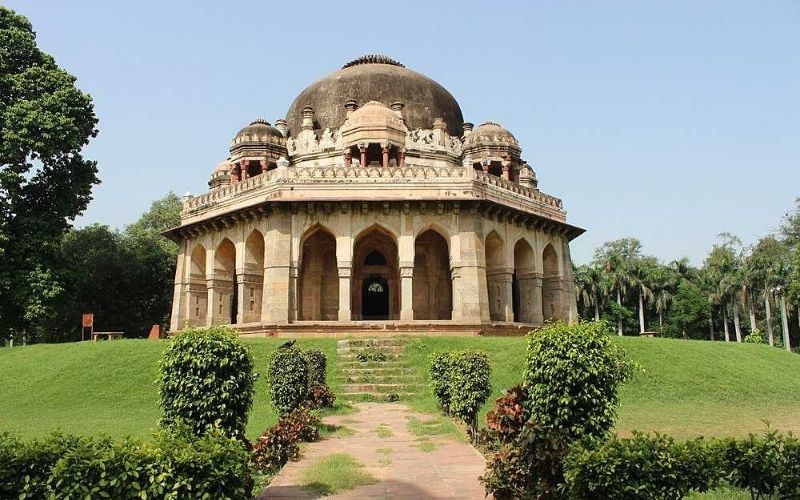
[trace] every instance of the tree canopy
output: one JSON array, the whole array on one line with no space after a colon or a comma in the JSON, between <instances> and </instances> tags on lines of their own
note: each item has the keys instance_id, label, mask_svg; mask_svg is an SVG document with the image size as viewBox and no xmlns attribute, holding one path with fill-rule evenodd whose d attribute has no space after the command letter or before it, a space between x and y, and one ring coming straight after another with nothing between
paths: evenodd
<instances>
[{"instance_id":1,"label":"tree canopy","mask_svg":"<svg viewBox=\"0 0 800 500\"><path fill-rule=\"evenodd\" d=\"M55 301L64 290L55 261L59 258L61 238L75 218L83 212L91 199L91 187L98 182L96 162L82 158L80 151L97 133L95 116L91 97L76 87L74 77L57 66L53 58L38 48L32 26L26 18L0 6L0 257L0 329L24 338L37 335L41 317L52 314Z\"/></svg>"}]
</instances>

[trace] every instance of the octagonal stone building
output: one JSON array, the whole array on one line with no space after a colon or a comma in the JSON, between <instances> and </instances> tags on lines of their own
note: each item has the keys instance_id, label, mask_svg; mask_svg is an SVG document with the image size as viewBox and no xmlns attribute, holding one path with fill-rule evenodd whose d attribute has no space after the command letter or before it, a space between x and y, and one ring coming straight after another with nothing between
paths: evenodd
<instances>
[{"instance_id":1,"label":"octagonal stone building","mask_svg":"<svg viewBox=\"0 0 800 500\"><path fill-rule=\"evenodd\" d=\"M171 323L172 332L187 326L234 325L242 334L295 335L377 333L504 334L525 332L551 318L570 322L577 318L569 243L584 230L568 224L561 200L540 191L534 170L523 160L521 146L510 131L490 120L477 127L463 120L461 109L451 94L438 83L384 56L369 55L355 60L304 89L291 105L284 120L255 120L235 134L228 157L212 171L207 194L184 197L180 226L164 234L179 244Z\"/></svg>"}]
</instances>

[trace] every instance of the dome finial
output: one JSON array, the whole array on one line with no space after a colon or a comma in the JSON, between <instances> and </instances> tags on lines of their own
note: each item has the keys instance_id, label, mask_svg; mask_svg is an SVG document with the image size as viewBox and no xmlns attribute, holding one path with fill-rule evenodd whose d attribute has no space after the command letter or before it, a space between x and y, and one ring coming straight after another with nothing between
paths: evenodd
<instances>
[{"instance_id":1,"label":"dome finial","mask_svg":"<svg viewBox=\"0 0 800 500\"><path fill-rule=\"evenodd\" d=\"M342 69L358 65L365 64L385 64L397 66L404 67L404 65L395 60L388 57L384 55L378 54L367 54L351 61L342 66Z\"/></svg>"}]
</instances>

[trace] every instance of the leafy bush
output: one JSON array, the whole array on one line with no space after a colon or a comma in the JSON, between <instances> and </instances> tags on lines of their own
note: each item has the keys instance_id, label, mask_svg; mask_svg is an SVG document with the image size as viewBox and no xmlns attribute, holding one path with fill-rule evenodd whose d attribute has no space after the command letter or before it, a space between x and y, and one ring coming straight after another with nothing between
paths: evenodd
<instances>
[{"instance_id":1,"label":"leafy bush","mask_svg":"<svg viewBox=\"0 0 800 500\"><path fill-rule=\"evenodd\" d=\"M800 498L800 440L792 435L781 435L774 431L769 431L762 437L751 435L741 440L729 439L725 441L724 450L726 465L730 475L730 482L737 487L748 490L753 499L777 496L781 498Z\"/></svg>"},{"instance_id":2,"label":"leafy bush","mask_svg":"<svg viewBox=\"0 0 800 500\"><path fill-rule=\"evenodd\" d=\"M299 441L312 442L319 439L319 435L318 426L321 419L310 410L304 407L299 407L280 419L280 423L289 427L289 431L294 433Z\"/></svg>"},{"instance_id":3,"label":"leafy bush","mask_svg":"<svg viewBox=\"0 0 800 500\"><path fill-rule=\"evenodd\" d=\"M435 397L440 407L446 414L450 414L450 395L449 374L451 367L451 354L447 352L433 354L430 356L429 367L429 386Z\"/></svg>"},{"instance_id":4,"label":"leafy bush","mask_svg":"<svg viewBox=\"0 0 800 500\"><path fill-rule=\"evenodd\" d=\"M452 415L456 416L470 426L474 438L477 428L477 414L480 407L486 400L491 393L490 375L491 371L488 356L484 353L476 351L465 350L452 353L449 375L448 378L450 398L449 408Z\"/></svg>"},{"instance_id":5,"label":"leafy bush","mask_svg":"<svg viewBox=\"0 0 800 500\"><path fill-rule=\"evenodd\" d=\"M518 385L509 389L497 400L494 408L487 413L487 426L497 437L501 442L508 442L517 437L522 430L529 417L529 412L527 408L528 393L522 386Z\"/></svg>"},{"instance_id":6,"label":"leafy bush","mask_svg":"<svg viewBox=\"0 0 800 500\"><path fill-rule=\"evenodd\" d=\"M0 438L0 498L215 498L246 499L250 497L252 481L248 465L248 454L237 439L227 438L223 430L208 430L199 440L190 434L164 433L150 443L129 439L115 444L105 438L83 438L55 435L46 439L23 443L7 436ZM13 456L9 463L4 459Z\"/></svg>"},{"instance_id":7,"label":"leafy bush","mask_svg":"<svg viewBox=\"0 0 800 500\"><path fill-rule=\"evenodd\" d=\"M623 500L668 499L683 498L693 491L703 492L716 487L723 476L723 459L722 448L718 442L708 441L701 438L679 443L666 436L635 433L633 438L620 438L614 437L603 442L596 442L573 447L565 461L565 483L572 498L611 498Z\"/></svg>"},{"instance_id":8,"label":"leafy bush","mask_svg":"<svg viewBox=\"0 0 800 500\"><path fill-rule=\"evenodd\" d=\"M308 364L303 352L293 347L276 349L270 360L269 373L269 379L271 399L279 414L284 415L299 407L307 399L309 380Z\"/></svg>"},{"instance_id":9,"label":"leafy bush","mask_svg":"<svg viewBox=\"0 0 800 500\"><path fill-rule=\"evenodd\" d=\"M479 478L486 489L487 494L491 492L494 499L499 500L528 498L528 487L530 480L529 466L523 461L520 447L506 443L488 459L486 473Z\"/></svg>"},{"instance_id":10,"label":"leafy bush","mask_svg":"<svg viewBox=\"0 0 800 500\"><path fill-rule=\"evenodd\" d=\"M619 386L631 373L631 365L625 359L621 351L611 343L608 326L603 322L581 322L577 324L552 323L541 329L532 333L528 342L524 386L529 394L528 405L532 419L545 427L565 430L573 440L584 436L602 438L613 426L619 399L617 392Z\"/></svg>"},{"instance_id":11,"label":"leafy bush","mask_svg":"<svg viewBox=\"0 0 800 500\"><path fill-rule=\"evenodd\" d=\"M761 344L765 342L764 336L762 331L758 329L754 329L749 335L745 337L744 342L749 343Z\"/></svg>"},{"instance_id":12,"label":"leafy bush","mask_svg":"<svg viewBox=\"0 0 800 500\"><path fill-rule=\"evenodd\" d=\"M309 384L314 385L314 384L325 385L326 383L326 379L327 359L325 353L317 349L309 349L303 352L308 365L308 372Z\"/></svg>"},{"instance_id":13,"label":"leafy bush","mask_svg":"<svg viewBox=\"0 0 800 500\"><path fill-rule=\"evenodd\" d=\"M333 407L336 400L335 394L331 391L326 384L313 383L309 386L307 400L308 405L313 409L328 408Z\"/></svg>"},{"instance_id":14,"label":"leafy bush","mask_svg":"<svg viewBox=\"0 0 800 500\"><path fill-rule=\"evenodd\" d=\"M356 355L356 359L360 362L383 362L387 360L387 356L384 352L374 347L366 347L358 352Z\"/></svg>"},{"instance_id":15,"label":"leafy bush","mask_svg":"<svg viewBox=\"0 0 800 500\"><path fill-rule=\"evenodd\" d=\"M248 413L252 404L254 379L252 355L233 330L227 327L214 327L206 329L188 329L178 334L167 349L160 364L160 403L163 410L161 425L167 429L186 425L197 436L201 436L211 429L220 428L232 437L243 439Z\"/></svg>"}]
</instances>

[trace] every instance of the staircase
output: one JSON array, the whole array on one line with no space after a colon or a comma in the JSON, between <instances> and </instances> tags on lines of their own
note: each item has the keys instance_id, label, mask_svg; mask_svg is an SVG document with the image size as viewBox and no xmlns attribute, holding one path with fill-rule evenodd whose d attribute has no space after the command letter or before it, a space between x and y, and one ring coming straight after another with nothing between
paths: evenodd
<instances>
[{"instance_id":1,"label":"staircase","mask_svg":"<svg viewBox=\"0 0 800 500\"><path fill-rule=\"evenodd\" d=\"M416 394L424 384L414 373L413 369L405 359L404 353L406 341L402 339L381 338L383 339L355 339L341 340L337 342L337 374L340 384L338 396L348 400L371 401L391 401Z\"/></svg>"}]
</instances>

